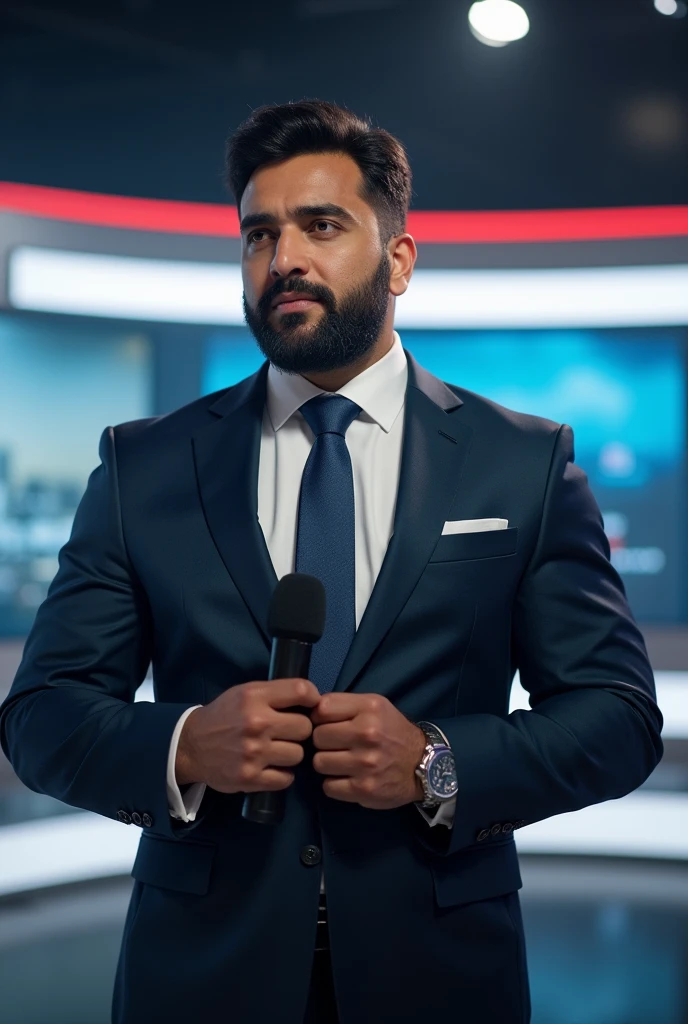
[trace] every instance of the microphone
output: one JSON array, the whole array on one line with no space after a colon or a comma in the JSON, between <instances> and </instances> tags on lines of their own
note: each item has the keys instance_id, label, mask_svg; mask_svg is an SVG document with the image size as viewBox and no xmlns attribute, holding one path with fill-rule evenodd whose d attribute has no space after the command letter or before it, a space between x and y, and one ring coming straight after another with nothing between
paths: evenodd
<instances>
[{"instance_id":1,"label":"microphone","mask_svg":"<svg viewBox=\"0 0 688 1024\"><path fill-rule=\"evenodd\" d=\"M316 577L301 573L291 573L281 578L273 592L268 615L268 632L273 637L268 679L291 678L308 678L313 643L319 640L324 630L326 597L323 584ZM246 793L242 809L243 818L257 823L276 824L283 820L286 797L286 790ZM310 715L311 709L296 706L285 710Z\"/></svg>"}]
</instances>

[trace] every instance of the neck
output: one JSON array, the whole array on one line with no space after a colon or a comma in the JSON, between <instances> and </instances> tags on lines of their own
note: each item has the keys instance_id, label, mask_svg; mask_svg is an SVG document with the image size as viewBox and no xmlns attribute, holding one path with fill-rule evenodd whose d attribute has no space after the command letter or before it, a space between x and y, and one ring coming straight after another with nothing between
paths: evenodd
<instances>
[{"instance_id":1,"label":"neck","mask_svg":"<svg viewBox=\"0 0 688 1024\"><path fill-rule=\"evenodd\" d=\"M301 375L307 380L324 391L335 392L376 362L389 352L394 341L393 328L390 324L382 333L368 353L360 360L348 366L334 370L321 373L305 374Z\"/></svg>"}]
</instances>

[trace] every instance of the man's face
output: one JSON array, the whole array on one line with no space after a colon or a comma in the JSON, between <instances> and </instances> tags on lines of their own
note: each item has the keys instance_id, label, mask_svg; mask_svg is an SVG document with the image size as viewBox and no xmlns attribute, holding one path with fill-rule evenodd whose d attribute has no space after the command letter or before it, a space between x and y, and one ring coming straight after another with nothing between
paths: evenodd
<instances>
[{"instance_id":1,"label":"man's face","mask_svg":"<svg viewBox=\"0 0 688 1024\"><path fill-rule=\"evenodd\" d=\"M359 167L349 156L336 153L304 154L255 171L241 199L243 300L245 319L265 357L286 372L303 374L335 370L357 363L377 342L390 307L390 256L381 243L376 213L357 193L363 179Z\"/></svg>"}]
</instances>

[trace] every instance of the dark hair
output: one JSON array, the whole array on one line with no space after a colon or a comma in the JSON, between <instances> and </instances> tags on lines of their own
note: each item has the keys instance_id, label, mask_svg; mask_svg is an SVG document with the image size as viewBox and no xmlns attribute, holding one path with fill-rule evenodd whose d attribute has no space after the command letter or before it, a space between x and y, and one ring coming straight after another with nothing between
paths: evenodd
<instances>
[{"instance_id":1,"label":"dark hair","mask_svg":"<svg viewBox=\"0 0 688 1024\"><path fill-rule=\"evenodd\" d=\"M347 109L325 101L315 99L260 106L240 125L226 143L226 182L239 206L250 177L260 167L306 153L336 152L346 154L354 160L362 172L363 184L360 195L376 213L383 245L393 236L405 231L406 217L411 198L411 170L403 144L389 132L373 126Z\"/></svg>"}]
</instances>

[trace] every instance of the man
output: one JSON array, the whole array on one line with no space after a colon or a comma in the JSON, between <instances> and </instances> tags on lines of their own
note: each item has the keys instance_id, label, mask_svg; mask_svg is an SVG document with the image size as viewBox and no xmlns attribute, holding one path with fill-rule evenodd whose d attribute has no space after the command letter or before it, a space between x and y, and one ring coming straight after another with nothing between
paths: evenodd
<instances>
[{"instance_id":1,"label":"man","mask_svg":"<svg viewBox=\"0 0 688 1024\"><path fill-rule=\"evenodd\" d=\"M394 301L409 285L417 250L405 227L412 178L399 141L330 103L305 101L257 109L229 140L228 177L240 211L245 316L267 360L254 376L165 416L108 428L48 596L40 609L0 720L2 746L21 779L31 788L142 829L115 987L113 1019L118 1024L227 1020L263 1024L415 1022L437 1016L470 1024L524 1024L530 1013L514 831L524 824L626 794L644 782L661 757L661 719L643 641L632 619L585 476L574 464L571 428L513 412L429 375L403 350L393 327ZM267 609L277 580L293 570L319 576L325 584L328 613L323 638L314 646L311 678L268 681ZM286 815L279 826L258 825L241 816L245 792L284 790ZM514 670L531 696L532 710L507 713ZM133 702L152 660L157 702Z\"/></svg>"}]
</instances>

